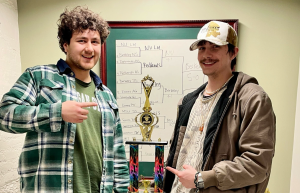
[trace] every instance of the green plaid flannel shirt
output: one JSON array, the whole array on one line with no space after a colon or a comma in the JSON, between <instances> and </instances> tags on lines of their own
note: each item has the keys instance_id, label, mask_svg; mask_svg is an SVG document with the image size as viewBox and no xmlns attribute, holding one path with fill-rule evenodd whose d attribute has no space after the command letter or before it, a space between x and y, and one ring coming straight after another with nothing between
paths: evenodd
<instances>
[{"instance_id":1,"label":"green plaid flannel shirt","mask_svg":"<svg viewBox=\"0 0 300 193\"><path fill-rule=\"evenodd\" d=\"M61 114L62 102L70 100L76 101L77 97L75 85L75 76L64 60L60 59L56 65L50 65L38 66L27 69L17 81L9 92L4 95L0 105L0 129L3 131L16 134L21 133L26 133L24 145L19 160L18 172L20 176L20 184L21 192L25 192L40 193L44 192L73 193L73 164L74 142L76 131L76 124L63 121ZM111 193L113 189L116 192L127 192L127 188L129 184L129 178L128 169L123 141L122 127L121 127L118 109L115 98L109 89L103 85L101 80L96 74L91 71L91 76L96 86L95 94L102 114L103 159L103 172L100 186L101 188L100 192Z\"/></svg>"}]
</instances>

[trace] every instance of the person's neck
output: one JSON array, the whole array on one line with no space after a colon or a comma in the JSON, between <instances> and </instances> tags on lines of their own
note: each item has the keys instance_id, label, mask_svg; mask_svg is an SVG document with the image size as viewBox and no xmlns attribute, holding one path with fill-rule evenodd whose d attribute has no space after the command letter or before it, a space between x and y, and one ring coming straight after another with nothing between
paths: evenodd
<instances>
[{"instance_id":1,"label":"person's neck","mask_svg":"<svg viewBox=\"0 0 300 193\"><path fill-rule=\"evenodd\" d=\"M206 94L210 95L210 94L215 92L217 91L222 87L223 87L225 83L227 83L228 80L232 77L232 73L227 73L225 74L224 74L220 76L216 77L212 77L208 76L208 83L205 89L206 93Z\"/></svg>"},{"instance_id":2,"label":"person's neck","mask_svg":"<svg viewBox=\"0 0 300 193\"><path fill-rule=\"evenodd\" d=\"M69 60L67 59L65 60L68 65L74 73L75 74L75 78L80 80L86 83L92 82L91 81L90 70L85 70L79 69L73 66L71 62L67 61Z\"/></svg>"},{"instance_id":3,"label":"person's neck","mask_svg":"<svg viewBox=\"0 0 300 193\"><path fill-rule=\"evenodd\" d=\"M87 73L79 72L75 73L77 72L74 72L75 74L76 79L78 79L86 83L90 83L91 81L90 71L87 71Z\"/></svg>"},{"instance_id":4,"label":"person's neck","mask_svg":"<svg viewBox=\"0 0 300 193\"><path fill-rule=\"evenodd\" d=\"M75 68L72 68L70 65L71 70L74 72L75 76L75 78L80 80L86 83L92 82L91 81L90 70L83 70Z\"/></svg>"}]
</instances>

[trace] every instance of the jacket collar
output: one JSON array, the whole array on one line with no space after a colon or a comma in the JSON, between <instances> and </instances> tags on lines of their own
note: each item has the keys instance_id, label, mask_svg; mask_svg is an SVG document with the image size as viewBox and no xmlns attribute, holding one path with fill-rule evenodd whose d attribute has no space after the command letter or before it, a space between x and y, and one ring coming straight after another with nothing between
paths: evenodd
<instances>
[{"instance_id":1,"label":"jacket collar","mask_svg":"<svg viewBox=\"0 0 300 193\"><path fill-rule=\"evenodd\" d=\"M194 103L194 102L198 97L200 93L200 92L204 90L208 82L204 83L204 84L194 91L190 93L183 98L182 103L183 104L190 102ZM227 97L231 97L231 95L233 92L235 84L236 84L237 78L240 73L238 72L233 72L233 76L234 75L228 83L227 89L226 89L222 95Z\"/></svg>"},{"instance_id":2,"label":"jacket collar","mask_svg":"<svg viewBox=\"0 0 300 193\"><path fill-rule=\"evenodd\" d=\"M67 75L75 78L75 74L72 71L68 64L62 59L60 59L57 63L57 67L61 75L62 74L67 74ZM99 76L97 76L91 69L90 71L90 75L95 84L96 87L101 89L102 91L103 89L103 85L102 81Z\"/></svg>"}]
</instances>

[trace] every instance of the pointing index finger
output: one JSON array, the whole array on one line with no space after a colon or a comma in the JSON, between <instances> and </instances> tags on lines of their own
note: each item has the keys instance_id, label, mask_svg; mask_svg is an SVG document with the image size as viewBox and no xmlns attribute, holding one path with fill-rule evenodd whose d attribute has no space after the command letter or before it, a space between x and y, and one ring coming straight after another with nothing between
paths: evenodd
<instances>
[{"instance_id":1,"label":"pointing index finger","mask_svg":"<svg viewBox=\"0 0 300 193\"><path fill-rule=\"evenodd\" d=\"M88 107L97 106L98 104L94 102L83 102L78 104L80 105L78 106L83 107Z\"/></svg>"},{"instance_id":2,"label":"pointing index finger","mask_svg":"<svg viewBox=\"0 0 300 193\"><path fill-rule=\"evenodd\" d=\"M176 175L178 175L178 173L179 171L173 168L168 166L168 167L165 168Z\"/></svg>"}]
</instances>

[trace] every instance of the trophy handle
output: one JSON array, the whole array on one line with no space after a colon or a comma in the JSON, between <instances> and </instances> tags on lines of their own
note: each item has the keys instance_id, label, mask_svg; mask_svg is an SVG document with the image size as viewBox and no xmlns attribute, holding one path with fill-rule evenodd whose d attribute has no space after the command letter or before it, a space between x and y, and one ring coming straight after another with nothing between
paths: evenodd
<instances>
[{"instance_id":1,"label":"trophy handle","mask_svg":"<svg viewBox=\"0 0 300 193\"><path fill-rule=\"evenodd\" d=\"M144 127L140 124L139 123L137 120L137 117L143 113L139 113L135 118L135 122L141 127Z\"/></svg>"},{"instance_id":2,"label":"trophy handle","mask_svg":"<svg viewBox=\"0 0 300 193\"><path fill-rule=\"evenodd\" d=\"M159 119L159 117L154 113L153 113L156 117L156 123L152 125L154 126L158 123Z\"/></svg>"}]
</instances>

